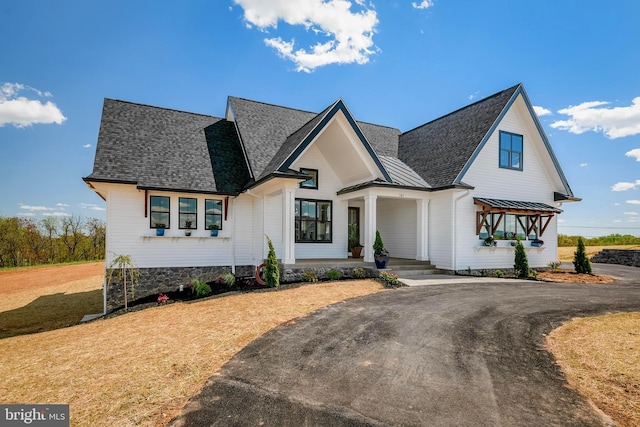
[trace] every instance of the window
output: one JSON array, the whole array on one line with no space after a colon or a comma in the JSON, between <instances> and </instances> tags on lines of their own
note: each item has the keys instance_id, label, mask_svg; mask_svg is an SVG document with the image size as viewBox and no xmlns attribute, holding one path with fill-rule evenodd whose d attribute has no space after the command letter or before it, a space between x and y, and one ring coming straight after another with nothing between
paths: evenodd
<instances>
[{"instance_id":1,"label":"window","mask_svg":"<svg viewBox=\"0 0 640 427\"><path fill-rule=\"evenodd\" d=\"M162 196L150 196L150 224L151 228L170 228L170 198Z\"/></svg>"},{"instance_id":2,"label":"window","mask_svg":"<svg viewBox=\"0 0 640 427\"><path fill-rule=\"evenodd\" d=\"M218 230L222 230L222 200L216 200L206 199L205 202L205 227L208 229L212 229L215 225Z\"/></svg>"},{"instance_id":3,"label":"window","mask_svg":"<svg viewBox=\"0 0 640 427\"><path fill-rule=\"evenodd\" d=\"M538 227L536 224L536 216L530 218L526 215L508 214L490 214L480 228L479 239L483 240L489 236L492 227L494 230L493 237L497 240L533 240L537 238L537 233ZM531 231L527 236L527 229Z\"/></svg>"},{"instance_id":4,"label":"window","mask_svg":"<svg viewBox=\"0 0 640 427\"><path fill-rule=\"evenodd\" d=\"M300 168L300 172L310 176L308 179L300 183L300 188L313 189L318 189L318 169Z\"/></svg>"},{"instance_id":5,"label":"window","mask_svg":"<svg viewBox=\"0 0 640 427\"><path fill-rule=\"evenodd\" d=\"M521 135L500 131L499 135L500 139L499 162L500 168L504 168L516 170L523 170L523 136Z\"/></svg>"},{"instance_id":6,"label":"window","mask_svg":"<svg viewBox=\"0 0 640 427\"><path fill-rule=\"evenodd\" d=\"M332 243L332 238L331 222L332 220L332 202L319 200L305 199L296 199L295 206L295 236L296 242L311 242Z\"/></svg>"},{"instance_id":7,"label":"window","mask_svg":"<svg viewBox=\"0 0 640 427\"><path fill-rule=\"evenodd\" d=\"M185 198L179 197L179 229L197 229L197 198Z\"/></svg>"}]
</instances>

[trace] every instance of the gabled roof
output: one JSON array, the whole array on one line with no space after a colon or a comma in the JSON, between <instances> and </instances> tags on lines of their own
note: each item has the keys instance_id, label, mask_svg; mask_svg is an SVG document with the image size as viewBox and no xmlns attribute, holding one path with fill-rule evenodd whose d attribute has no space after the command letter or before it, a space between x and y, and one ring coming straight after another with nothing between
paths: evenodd
<instances>
[{"instance_id":1,"label":"gabled roof","mask_svg":"<svg viewBox=\"0 0 640 427\"><path fill-rule=\"evenodd\" d=\"M85 180L137 184L138 188L172 190L206 193L236 194L249 179L239 142L233 124L221 118L109 99L105 99L93 171Z\"/></svg>"},{"instance_id":2,"label":"gabled roof","mask_svg":"<svg viewBox=\"0 0 640 427\"><path fill-rule=\"evenodd\" d=\"M333 109L340 106L346 113L346 108L340 99L319 114L235 97L229 97L228 104L237 127L238 133L246 151L248 163L256 181L263 178L267 175L281 169L284 161L291 156L300 145ZM378 155L385 155L396 156L400 131L394 128L355 121L356 127L360 129L366 141Z\"/></svg>"},{"instance_id":3,"label":"gabled roof","mask_svg":"<svg viewBox=\"0 0 640 427\"><path fill-rule=\"evenodd\" d=\"M459 184L456 179L469 160L480 143L490 130L505 108L520 85L516 85L423 125L400 135L399 139L398 158L408 165L435 188Z\"/></svg>"}]
</instances>

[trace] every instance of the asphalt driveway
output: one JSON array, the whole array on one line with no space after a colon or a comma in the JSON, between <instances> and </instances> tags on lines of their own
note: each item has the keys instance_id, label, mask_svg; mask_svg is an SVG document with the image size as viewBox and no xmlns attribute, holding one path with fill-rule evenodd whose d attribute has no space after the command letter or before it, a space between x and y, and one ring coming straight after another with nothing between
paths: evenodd
<instances>
[{"instance_id":1,"label":"asphalt driveway","mask_svg":"<svg viewBox=\"0 0 640 427\"><path fill-rule=\"evenodd\" d=\"M171 424L177 426L560 426L602 426L608 423L582 396L569 389L551 354L543 348L545 334L572 317L623 311L640 311L640 268L597 264L596 271L619 278L614 284L602 285L549 284L540 282L447 284L398 289L351 300L319 310L297 321L277 327L242 350L208 381L201 393L193 397Z\"/></svg>"}]
</instances>

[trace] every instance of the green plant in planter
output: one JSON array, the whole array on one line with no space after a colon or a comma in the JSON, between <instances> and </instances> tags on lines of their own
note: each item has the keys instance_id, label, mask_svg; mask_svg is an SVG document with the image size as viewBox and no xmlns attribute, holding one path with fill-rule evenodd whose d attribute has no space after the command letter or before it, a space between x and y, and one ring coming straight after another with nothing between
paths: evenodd
<instances>
[{"instance_id":1,"label":"green plant in planter","mask_svg":"<svg viewBox=\"0 0 640 427\"><path fill-rule=\"evenodd\" d=\"M273 287L278 287L280 283L280 272L275 250L273 246L272 242L268 236L266 236L267 241L269 250L266 262L265 269L265 281L268 286Z\"/></svg>"},{"instance_id":2,"label":"green plant in planter","mask_svg":"<svg viewBox=\"0 0 640 427\"><path fill-rule=\"evenodd\" d=\"M348 239L349 243L349 247L351 250L353 258L359 258L361 255L361 251L363 247L360 243L357 228L355 225L351 224L349 227L349 234Z\"/></svg>"},{"instance_id":3,"label":"green plant in planter","mask_svg":"<svg viewBox=\"0 0 640 427\"><path fill-rule=\"evenodd\" d=\"M382 269L386 268L386 265L388 261L389 255L388 251L384 247L384 245L379 231L376 229L376 235L373 246L374 252L374 260L377 268Z\"/></svg>"}]
</instances>

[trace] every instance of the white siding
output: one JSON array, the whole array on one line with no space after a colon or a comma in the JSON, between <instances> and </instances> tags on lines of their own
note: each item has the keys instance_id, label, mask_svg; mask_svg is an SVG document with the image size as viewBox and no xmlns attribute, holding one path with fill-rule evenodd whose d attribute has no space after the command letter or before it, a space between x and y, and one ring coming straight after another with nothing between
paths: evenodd
<instances>
[{"instance_id":1,"label":"white siding","mask_svg":"<svg viewBox=\"0 0 640 427\"><path fill-rule=\"evenodd\" d=\"M377 201L377 227L380 233L386 248L392 257L415 259L416 255L417 239L416 235L417 225L417 209L416 200L392 199L379 198Z\"/></svg>"},{"instance_id":2,"label":"white siding","mask_svg":"<svg viewBox=\"0 0 640 427\"><path fill-rule=\"evenodd\" d=\"M553 191L563 191L555 174L548 166L548 155L540 136L523 101L520 97L505 115L463 178L464 182L475 187L469 195L458 202L456 208L457 245L456 269L503 268L513 268L514 251L509 242L501 241L496 249L484 248L475 231L477 206L473 202L473 197L482 197L523 201L541 202L556 207L553 196ZM523 171L500 168L498 164L499 158L499 130L520 134L524 136ZM541 238L545 243L542 248L528 248L527 253L530 267L542 267L557 259L557 216L552 221Z\"/></svg>"},{"instance_id":3,"label":"white siding","mask_svg":"<svg viewBox=\"0 0 640 427\"><path fill-rule=\"evenodd\" d=\"M148 192L147 198L153 195L170 197L170 224L163 237L157 237L155 229L151 228L149 215L145 217L145 192L137 190L133 185L105 185L107 197L107 263L116 256L122 254L131 255L134 261L140 268L162 267L229 266L234 263L234 251L236 255L235 265L242 265L247 261L246 250L250 245L252 230L252 209L243 209L250 201L238 200L236 204L230 201L227 220L223 220L223 225L218 237L210 237L210 231L204 228L205 219L204 210L205 199L225 199L218 196L167 192ZM189 237L185 236L185 231L178 226L179 216L178 197L192 197L197 199L198 211L196 226ZM237 211L238 218L233 218ZM250 225L243 227L242 223Z\"/></svg>"},{"instance_id":4,"label":"white siding","mask_svg":"<svg viewBox=\"0 0 640 427\"><path fill-rule=\"evenodd\" d=\"M433 193L429 205L429 230L428 234L429 256L431 263L437 266L438 268L451 270L453 261L452 257L453 253L453 224L451 207L452 205L452 191L444 191L442 192Z\"/></svg>"}]
</instances>

